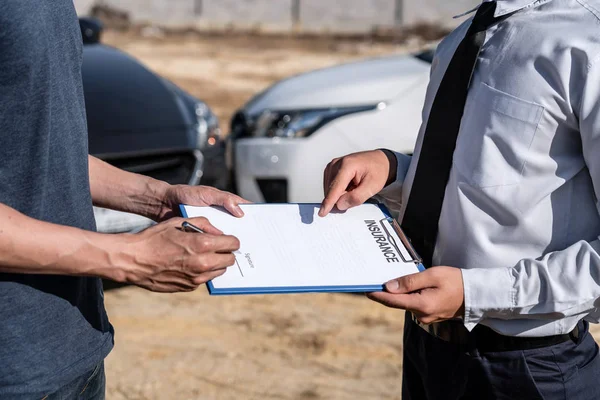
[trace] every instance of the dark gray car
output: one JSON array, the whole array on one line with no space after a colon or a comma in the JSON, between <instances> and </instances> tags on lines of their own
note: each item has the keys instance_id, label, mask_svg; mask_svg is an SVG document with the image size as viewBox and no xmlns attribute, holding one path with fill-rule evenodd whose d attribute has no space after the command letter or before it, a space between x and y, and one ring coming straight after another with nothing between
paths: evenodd
<instances>
[{"instance_id":1,"label":"dark gray car","mask_svg":"<svg viewBox=\"0 0 600 400\"><path fill-rule=\"evenodd\" d=\"M100 43L101 24L95 20L82 18L80 22L84 43L82 72L88 123L90 153L119 168L153 177L174 184L207 185L228 190L230 175L225 164L225 149L217 118L206 104L187 93L166 79L153 73L132 57L114 48ZM149 225L149 221L142 218L95 208L98 230L105 232L137 231Z\"/></svg>"}]
</instances>

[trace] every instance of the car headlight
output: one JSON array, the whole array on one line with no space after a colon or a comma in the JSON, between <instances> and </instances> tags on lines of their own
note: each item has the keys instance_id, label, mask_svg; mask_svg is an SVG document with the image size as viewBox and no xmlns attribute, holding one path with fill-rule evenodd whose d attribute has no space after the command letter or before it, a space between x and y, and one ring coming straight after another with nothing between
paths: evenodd
<instances>
[{"instance_id":1,"label":"car headlight","mask_svg":"<svg viewBox=\"0 0 600 400\"><path fill-rule=\"evenodd\" d=\"M194 110L197 122L195 127L198 137L198 143L201 148L215 146L221 139L221 132L218 119L208 106L206 103L198 101L195 105Z\"/></svg>"},{"instance_id":2,"label":"car headlight","mask_svg":"<svg viewBox=\"0 0 600 400\"><path fill-rule=\"evenodd\" d=\"M323 126L336 119L351 114L385 108L385 102L375 105L334 108L295 110L284 110L280 111L272 110L265 110L255 119L250 134L253 137L260 137L301 138L308 137Z\"/></svg>"}]
</instances>

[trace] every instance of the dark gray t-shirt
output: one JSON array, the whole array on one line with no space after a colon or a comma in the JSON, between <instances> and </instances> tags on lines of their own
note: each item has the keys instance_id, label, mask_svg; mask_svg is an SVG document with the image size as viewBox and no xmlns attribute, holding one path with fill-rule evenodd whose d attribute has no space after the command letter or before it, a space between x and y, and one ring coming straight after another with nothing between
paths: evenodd
<instances>
[{"instance_id":1,"label":"dark gray t-shirt","mask_svg":"<svg viewBox=\"0 0 600 400\"><path fill-rule=\"evenodd\" d=\"M81 33L72 0L2 0L0 7L0 202L36 219L95 231L89 183L87 153L87 130L81 74L82 50ZM102 284L99 279L61 276L0 274L0 399L19 395L29 398L43 397L91 369L109 353L113 344L113 334L103 304Z\"/></svg>"}]
</instances>

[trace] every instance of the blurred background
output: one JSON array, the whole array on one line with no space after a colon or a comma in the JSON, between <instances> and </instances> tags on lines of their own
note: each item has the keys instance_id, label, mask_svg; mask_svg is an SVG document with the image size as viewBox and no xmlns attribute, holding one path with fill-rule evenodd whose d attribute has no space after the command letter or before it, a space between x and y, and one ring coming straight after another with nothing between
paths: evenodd
<instances>
[{"instance_id":1,"label":"blurred background","mask_svg":"<svg viewBox=\"0 0 600 400\"><path fill-rule=\"evenodd\" d=\"M331 159L351 152L386 147L410 154L413 150L435 45L464 18L452 18L475 7L479 1L405 0L75 0L85 46L83 70L91 153L119 167L173 183L202 184L230 190L254 202L320 202L322 198L322 170ZM358 295L328 294L210 297L204 288L190 294L163 295L105 282L107 311L116 330L116 347L107 360L107 399L400 399L403 312L387 309ZM139 217L95 208L99 230L110 233L140 231L152 222Z\"/></svg>"}]
</instances>

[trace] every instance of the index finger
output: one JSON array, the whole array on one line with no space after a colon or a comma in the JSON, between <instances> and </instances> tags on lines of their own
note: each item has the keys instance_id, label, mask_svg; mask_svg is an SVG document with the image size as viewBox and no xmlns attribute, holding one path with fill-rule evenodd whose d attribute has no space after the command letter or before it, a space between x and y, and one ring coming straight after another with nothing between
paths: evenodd
<instances>
[{"instance_id":1,"label":"index finger","mask_svg":"<svg viewBox=\"0 0 600 400\"><path fill-rule=\"evenodd\" d=\"M334 207L342 195L345 194L350 183L354 177L353 173L349 170L340 170L330 186L327 194L321 205L321 207L318 215L322 217L326 216Z\"/></svg>"},{"instance_id":2,"label":"index finger","mask_svg":"<svg viewBox=\"0 0 600 400\"><path fill-rule=\"evenodd\" d=\"M194 240L202 247L205 252L226 253L230 253L235 251L240 248L240 243L238 239L234 236L228 235L222 235L218 236L206 234L202 235L195 235Z\"/></svg>"},{"instance_id":3,"label":"index finger","mask_svg":"<svg viewBox=\"0 0 600 400\"><path fill-rule=\"evenodd\" d=\"M192 218L189 218L185 220L190 223L204 231L206 233L214 235L221 235L224 233L223 232L211 224L209 220L207 218L203 217L196 217Z\"/></svg>"},{"instance_id":4,"label":"index finger","mask_svg":"<svg viewBox=\"0 0 600 400\"><path fill-rule=\"evenodd\" d=\"M323 179L323 191L325 196L327 195L331 185L331 176L337 174L340 168L339 167L340 158L335 158L328 164L324 170Z\"/></svg>"}]
</instances>

